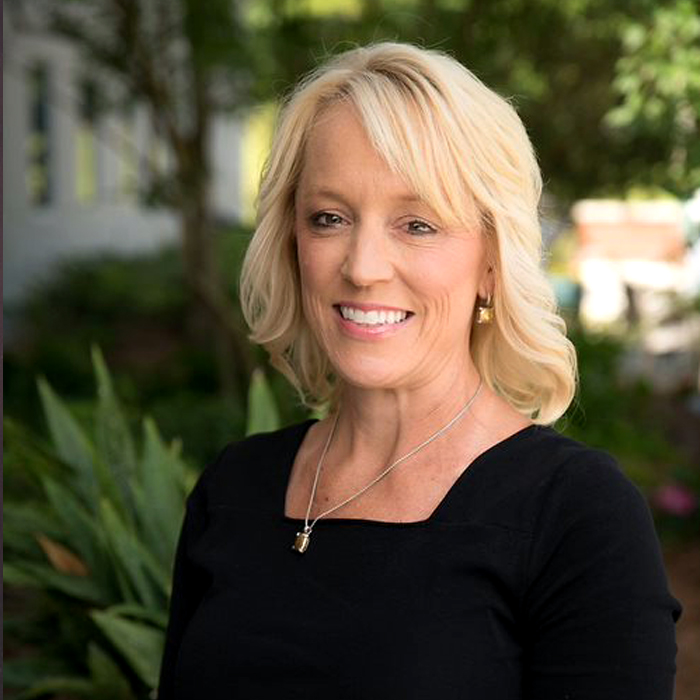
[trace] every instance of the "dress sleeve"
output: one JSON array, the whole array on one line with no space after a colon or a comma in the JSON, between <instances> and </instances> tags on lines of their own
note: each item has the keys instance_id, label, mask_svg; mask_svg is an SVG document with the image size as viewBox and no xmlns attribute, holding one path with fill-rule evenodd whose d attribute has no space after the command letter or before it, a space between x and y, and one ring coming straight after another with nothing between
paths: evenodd
<instances>
[{"instance_id":1,"label":"dress sleeve","mask_svg":"<svg viewBox=\"0 0 700 700\"><path fill-rule=\"evenodd\" d=\"M203 486L201 478L197 485L188 498L185 515L177 546L174 565L172 588L163 659L161 665L158 692L158 700L170 700L174 695L174 677L177 658L183 635L190 620L208 586L208 580L206 574L195 566L188 556L192 545L206 527L206 508L202 497Z\"/></svg>"},{"instance_id":2,"label":"dress sleeve","mask_svg":"<svg viewBox=\"0 0 700 700\"><path fill-rule=\"evenodd\" d=\"M680 604L669 593L660 547L646 500L608 455L591 451L592 459L563 464L547 490L532 540L523 610L525 621L525 700L673 700L676 649L674 624L680 614Z\"/></svg>"}]
</instances>

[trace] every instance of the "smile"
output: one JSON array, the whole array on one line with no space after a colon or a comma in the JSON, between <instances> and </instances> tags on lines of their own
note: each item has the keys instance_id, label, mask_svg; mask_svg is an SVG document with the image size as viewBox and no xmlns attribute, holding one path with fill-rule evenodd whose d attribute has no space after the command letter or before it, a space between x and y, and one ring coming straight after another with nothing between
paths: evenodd
<instances>
[{"instance_id":1,"label":"smile","mask_svg":"<svg viewBox=\"0 0 700 700\"><path fill-rule=\"evenodd\" d=\"M387 307L376 304L355 304L343 302L334 305L343 332L356 339L373 341L392 336L399 332L409 324L414 313L410 311L394 307Z\"/></svg>"},{"instance_id":2,"label":"smile","mask_svg":"<svg viewBox=\"0 0 700 700\"><path fill-rule=\"evenodd\" d=\"M341 305L337 307L342 317L359 325L375 326L380 325L390 325L400 323L406 320L410 312L403 310L385 310L375 309L366 311L356 307Z\"/></svg>"}]
</instances>

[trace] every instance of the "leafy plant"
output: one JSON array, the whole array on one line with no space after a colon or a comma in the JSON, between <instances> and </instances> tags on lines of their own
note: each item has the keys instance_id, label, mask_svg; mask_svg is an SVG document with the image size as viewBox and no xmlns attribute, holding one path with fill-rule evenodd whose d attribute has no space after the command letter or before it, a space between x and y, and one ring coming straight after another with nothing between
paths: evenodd
<instances>
[{"instance_id":1,"label":"leafy plant","mask_svg":"<svg viewBox=\"0 0 700 700\"><path fill-rule=\"evenodd\" d=\"M37 382L53 449L10 419L5 420L7 464L12 479L25 485L26 499L13 498L5 505L5 583L17 587L38 589L54 602L57 639L45 633L40 642L44 658L9 660L5 666L6 683L24 688L19 697L23 700L58 693L93 699L128 700L144 697L156 686L163 649L171 571L186 496L197 476L182 461L179 441L166 445L150 417L143 421L141 447L137 448L100 351L93 347L92 360L98 388L92 432L85 429L43 377ZM250 387L248 431L272 430L280 425L275 400L262 372L255 371ZM72 663L55 658L57 641L64 651L81 647L82 658Z\"/></svg>"},{"instance_id":2,"label":"leafy plant","mask_svg":"<svg viewBox=\"0 0 700 700\"><path fill-rule=\"evenodd\" d=\"M186 496L194 478L181 459L179 443L164 444L152 419L144 419L142 447L139 453L113 389L112 381L99 349L92 352L98 397L95 413L94 437L90 437L44 378L38 380L40 396L56 459L51 459L29 442L27 434L11 423L5 446L11 456L12 471L23 470L32 483L41 483L43 498L34 491L31 500L12 499L5 508L6 561L3 573L6 584L37 588L64 602L64 614L81 614L91 625L94 638L86 647L88 678L67 674L41 678L20 696L28 698L63 691L82 697L131 698L156 685L162 650L172 563ZM12 678L12 661L7 665Z\"/></svg>"},{"instance_id":3,"label":"leafy plant","mask_svg":"<svg viewBox=\"0 0 700 700\"><path fill-rule=\"evenodd\" d=\"M647 185L662 185L685 196L691 194L700 184L700 146L698 142L698 111L700 107L700 13L697 3L692 0L674 0L654 6L650 17L645 22L636 18L627 20L622 27L622 53L618 59L613 87L621 99L608 113L605 120L608 126L626 138L641 135L660 137L665 144L665 158L641 177L647 178Z\"/></svg>"},{"instance_id":4,"label":"leafy plant","mask_svg":"<svg viewBox=\"0 0 700 700\"><path fill-rule=\"evenodd\" d=\"M138 434L140 424L129 416L147 414L155 420L164 439L181 438L185 457L196 464L205 464L215 457L221 444L246 432L246 391L232 398L223 396L217 382L216 364L209 336L202 327L200 315L188 303L182 288L182 270L175 250L169 248L125 258L109 255L66 262L19 307L16 330L6 347L4 396L6 413L38 433L42 428L42 409L34 377L43 373L79 421L91 419L94 378L89 346L97 343L104 353L116 392L120 397L134 434ZM217 252L227 270L228 292L235 300L241 262L250 231L239 226L220 229L217 236ZM269 378L283 422L290 423L306 417L295 392L281 376ZM258 364L265 363L264 350L250 346ZM240 316L241 338L245 337L245 323Z\"/></svg>"},{"instance_id":5,"label":"leafy plant","mask_svg":"<svg viewBox=\"0 0 700 700\"><path fill-rule=\"evenodd\" d=\"M249 390L248 411L246 435L276 430L280 425L280 419L274 396L262 370L256 369L252 374Z\"/></svg>"}]
</instances>

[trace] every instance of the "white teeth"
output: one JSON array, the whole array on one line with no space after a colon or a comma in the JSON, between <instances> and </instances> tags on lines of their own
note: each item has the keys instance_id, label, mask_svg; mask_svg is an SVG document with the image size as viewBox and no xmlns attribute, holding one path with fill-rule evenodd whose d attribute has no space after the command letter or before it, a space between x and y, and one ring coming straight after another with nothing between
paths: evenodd
<instances>
[{"instance_id":1,"label":"white teeth","mask_svg":"<svg viewBox=\"0 0 700 700\"><path fill-rule=\"evenodd\" d=\"M354 307L342 306L340 308L341 315L346 319L362 325L385 325L399 323L405 320L407 316L407 311L379 311L373 310L366 312Z\"/></svg>"}]
</instances>

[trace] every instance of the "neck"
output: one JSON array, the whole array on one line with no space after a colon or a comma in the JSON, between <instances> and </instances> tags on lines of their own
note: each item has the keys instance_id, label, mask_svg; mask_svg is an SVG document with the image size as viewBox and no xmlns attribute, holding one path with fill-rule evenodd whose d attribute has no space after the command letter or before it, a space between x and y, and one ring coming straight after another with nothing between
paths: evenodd
<instances>
[{"instance_id":1,"label":"neck","mask_svg":"<svg viewBox=\"0 0 700 700\"><path fill-rule=\"evenodd\" d=\"M396 389L368 389L344 385L341 395L340 408L333 449L335 464L362 465L366 476L372 476L394 460L402 456L444 427L461 411L474 395L479 386L480 378L474 366L470 363L459 372L438 377L423 385ZM450 431L471 421L485 388L481 389L480 395Z\"/></svg>"}]
</instances>

